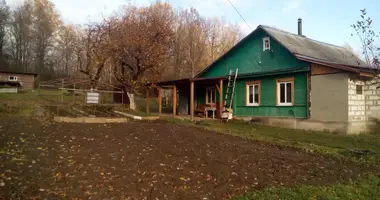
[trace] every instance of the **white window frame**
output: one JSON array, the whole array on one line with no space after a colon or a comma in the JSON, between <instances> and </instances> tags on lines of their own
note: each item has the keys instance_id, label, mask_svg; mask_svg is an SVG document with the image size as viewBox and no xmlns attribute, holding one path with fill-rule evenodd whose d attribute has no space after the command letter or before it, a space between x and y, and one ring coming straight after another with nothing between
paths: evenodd
<instances>
[{"instance_id":1,"label":"white window frame","mask_svg":"<svg viewBox=\"0 0 380 200\"><path fill-rule=\"evenodd\" d=\"M271 47L270 42L270 37L264 37L263 40L263 51L270 50L270 45ZM265 46L265 42L268 41L268 47Z\"/></svg>"},{"instance_id":2,"label":"white window frame","mask_svg":"<svg viewBox=\"0 0 380 200\"><path fill-rule=\"evenodd\" d=\"M246 85L246 106L259 106L260 104L260 98L261 94L259 93L261 93L260 88L260 81L257 81L253 82L247 82ZM252 85L253 89L253 102L248 101L250 100L249 96L250 97L249 89ZM258 89L258 99L256 103L255 96L255 87L259 88Z\"/></svg>"},{"instance_id":3,"label":"white window frame","mask_svg":"<svg viewBox=\"0 0 380 200\"><path fill-rule=\"evenodd\" d=\"M206 96L205 101L206 99L206 104L216 104L216 88L214 87L209 87L207 88L206 89ZM209 97L209 92L213 93L211 94L212 98L210 101Z\"/></svg>"},{"instance_id":4,"label":"white window frame","mask_svg":"<svg viewBox=\"0 0 380 200\"><path fill-rule=\"evenodd\" d=\"M276 85L277 91L277 106L293 106L294 104L294 80L292 77L291 79L281 80L281 79L276 81L277 87ZM291 102L287 102L287 83L290 83L291 85ZM281 101L281 94L280 87L281 89L281 84L284 84L285 86L285 98L284 96L285 101L283 104Z\"/></svg>"},{"instance_id":5,"label":"white window frame","mask_svg":"<svg viewBox=\"0 0 380 200\"><path fill-rule=\"evenodd\" d=\"M18 77L16 76L8 76L8 81L18 81ZM11 80L11 77L13 77L13 80Z\"/></svg>"}]
</instances>

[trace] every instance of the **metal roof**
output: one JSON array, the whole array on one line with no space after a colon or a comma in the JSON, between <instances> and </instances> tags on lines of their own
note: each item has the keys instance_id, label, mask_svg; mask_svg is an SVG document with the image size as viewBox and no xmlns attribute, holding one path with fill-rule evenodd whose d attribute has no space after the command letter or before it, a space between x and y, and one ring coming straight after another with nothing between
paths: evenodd
<instances>
[{"instance_id":1,"label":"metal roof","mask_svg":"<svg viewBox=\"0 0 380 200\"><path fill-rule=\"evenodd\" d=\"M358 67L368 67L368 65L346 48L339 46L322 42L308 38L304 36L292 33L282 30L264 25L260 25L257 29L261 28L291 52L292 54L305 56L313 59L330 63Z\"/></svg>"},{"instance_id":2,"label":"metal roof","mask_svg":"<svg viewBox=\"0 0 380 200\"><path fill-rule=\"evenodd\" d=\"M38 74L37 73L29 72L20 72L12 71L4 70L0 70L0 73L15 74L30 75L32 75L37 76Z\"/></svg>"}]
</instances>

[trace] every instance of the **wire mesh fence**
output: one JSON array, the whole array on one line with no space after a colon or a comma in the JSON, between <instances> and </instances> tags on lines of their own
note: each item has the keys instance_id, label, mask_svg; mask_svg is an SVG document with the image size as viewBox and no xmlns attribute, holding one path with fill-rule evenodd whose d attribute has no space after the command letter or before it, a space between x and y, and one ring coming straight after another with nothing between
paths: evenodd
<instances>
[{"instance_id":1,"label":"wire mesh fence","mask_svg":"<svg viewBox=\"0 0 380 200\"><path fill-rule=\"evenodd\" d=\"M125 94L122 89L106 83L98 83L96 88L93 88L91 82L87 80L72 78L66 79L58 79L42 82L38 86L38 95L50 112L58 116L109 116L115 116L111 109L114 107L123 106L125 102Z\"/></svg>"}]
</instances>

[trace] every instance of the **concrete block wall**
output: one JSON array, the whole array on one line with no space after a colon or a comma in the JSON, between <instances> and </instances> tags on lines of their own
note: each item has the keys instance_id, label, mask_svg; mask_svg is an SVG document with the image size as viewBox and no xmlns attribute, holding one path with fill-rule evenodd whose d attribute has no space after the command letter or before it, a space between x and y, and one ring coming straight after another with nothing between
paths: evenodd
<instances>
[{"instance_id":1,"label":"concrete block wall","mask_svg":"<svg viewBox=\"0 0 380 200\"><path fill-rule=\"evenodd\" d=\"M366 119L366 111L365 107L366 103L365 100L364 88L365 84L363 81L357 81L350 79L348 79L348 121L351 122L365 121ZM362 85L363 87L363 94L357 94L356 89L357 84L358 85Z\"/></svg>"},{"instance_id":2,"label":"concrete block wall","mask_svg":"<svg viewBox=\"0 0 380 200\"><path fill-rule=\"evenodd\" d=\"M375 118L380 119L380 89L376 89L377 86L379 86L375 84L375 85L368 81L364 87L365 102L366 118L367 116L366 120L370 120L370 118Z\"/></svg>"},{"instance_id":3,"label":"concrete block wall","mask_svg":"<svg viewBox=\"0 0 380 200\"><path fill-rule=\"evenodd\" d=\"M347 133L369 133L372 121L371 119L374 118L380 119L380 89L376 89L377 85L373 85L372 82L366 82L358 80L352 79L348 79L348 87L349 99L348 98L349 111ZM356 94L356 85L363 85L363 95Z\"/></svg>"}]
</instances>

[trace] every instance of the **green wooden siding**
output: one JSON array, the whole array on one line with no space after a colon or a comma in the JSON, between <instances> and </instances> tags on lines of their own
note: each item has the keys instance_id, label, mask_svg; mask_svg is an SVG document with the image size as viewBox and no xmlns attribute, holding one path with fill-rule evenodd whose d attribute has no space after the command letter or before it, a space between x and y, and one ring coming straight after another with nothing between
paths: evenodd
<instances>
[{"instance_id":1,"label":"green wooden siding","mask_svg":"<svg viewBox=\"0 0 380 200\"><path fill-rule=\"evenodd\" d=\"M222 58L217 61L203 73L198 77L208 78L224 76L228 75L230 69L239 69L239 75L246 75L238 79L235 88L235 93L233 106L234 116L253 116L276 117L308 118L307 91L307 73L309 70L309 64L295 58L288 50L271 38L270 41L271 50L263 52L263 37L270 37L264 30L260 30L244 40ZM294 106L277 106L276 97L276 78L294 77ZM248 81L261 80L260 106L245 106L246 92L245 83ZM197 103L205 104L205 86L198 85L196 88ZM224 83L224 94L226 89L226 80ZM260 73L265 74L267 75L260 75Z\"/></svg>"},{"instance_id":2,"label":"green wooden siding","mask_svg":"<svg viewBox=\"0 0 380 200\"><path fill-rule=\"evenodd\" d=\"M252 79L239 79L236 84L235 88L236 94L234 101L234 116L255 116L278 117L288 117L303 118L307 118L307 73L296 73L298 74L293 74L274 76L270 76ZM276 79L281 78L285 78L288 77L294 77L294 106L277 106L276 97ZM245 84L248 81L255 81L257 80L261 80L260 102L260 106L245 106L246 91Z\"/></svg>"},{"instance_id":3,"label":"green wooden siding","mask_svg":"<svg viewBox=\"0 0 380 200\"><path fill-rule=\"evenodd\" d=\"M196 85L195 96L197 104L204 104L206 103L205 94L206 91L204 90L207 88Z\"/></svg>"},{"instance_id":4,"label":"green wooden siding","mask_svg":"<svg viewBox=\"0 0 380 200\"><path fill-rule=\"evenodd\" d=\"M205 98L206 92L206 88L210 87L214 87L216 85L211 85L207 86L203 85L196 85L195 88L195 96L197 104L206 104L206 96ZM216 90L216 102L219 102L219 94ZM226 85L224 84L225 86L222 88L224 88L224 92L225 94L225 90Z\"/></svg>"},{"instance_id":5,"label":"green wooden siding","mask_svg":"<svg viewBox=\"0 0 380 200\"><path fill-rule=\"evenodd\" d=\"M234 116L249 116L272 117L284 117L303 118L307 118L308 114L307 109L308 109L307 100L307 73L296 73L292 74L258 77L254 78L238 79L235 86L235 93L234 100L233 104ZM277 106L276 97L276 79L283 78L287 78L290 77L294 77L294 106ZM246 82L252 81L256 81L260 79L261 84L260 97L260 106L246 106ZM205 104L205 86L200 86L196 88L196 98L198 104ZM226 90L226 81L224 84L224 94ZM219 102L219 96L217 92L217 102Z\"/></svg>"},{"instance_id":6,"label":"green wooden siding","mask_svg":"<svg viewBox=\"0 0 380 200\"><path fill-rule=\"evenodd\" d=\"M262 52L263 44L263 38L268 36L263 30L259 30L248 38L243 41L226 55L221 59L215 63L207 70L200 76L205 78L214 77L226 76L231 68L234 70L237 68L239 69L239 74L269 71L293 68L308 67L307 63L296 59L290 52L281 45L271 38L270 43L271 47L270 51Z\"/></svg>"}]
</instances>

